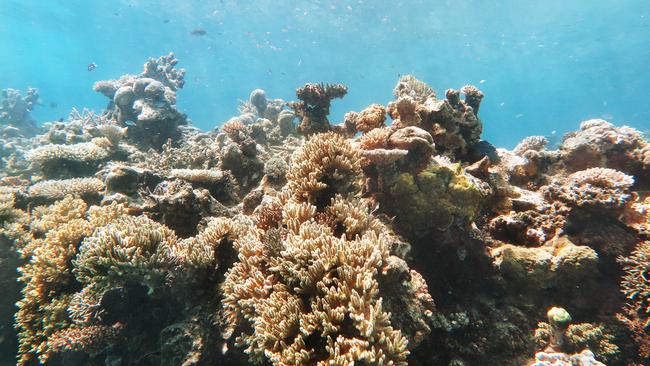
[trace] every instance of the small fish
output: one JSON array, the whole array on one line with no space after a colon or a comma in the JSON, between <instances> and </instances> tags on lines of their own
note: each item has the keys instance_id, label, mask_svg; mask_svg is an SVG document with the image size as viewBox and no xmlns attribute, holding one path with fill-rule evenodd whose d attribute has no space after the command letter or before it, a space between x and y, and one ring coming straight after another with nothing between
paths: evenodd
<instances>
[{"instance_id":1,"label":"small fish","mask_svg":"<svg viewBox=\"0 0 650 366\"><path fill-rule=\"evenodd\" d=\"M95 63L93 62L87 65L87 69L89 72L94 70L96 69L98 65Z\"/></svg>"},{"instance_id":2,"label":"small fish","mask_svg":"<svg viewBox=\"0 0 650 366\"><path fill-rule=\"evenodd\" d=\"M58 106L56 102L52 101L49 104L50 108L57 108Z\"/></svg>"},{"instance_id":3,"label":"small fish","mask_svg":"<svg viewBox=\"0 0 650 366\"><path fill-rule=\"evenodd\" d=\"M208 33L206 31L206 30L201 27L198 27L194 29L190 32L190 35L197 36L203 36Z\"/></svg>"},{"instance_id":4,"label":"small fish","mask_svg":"<svg viewBox=\"0 0 650 366\"><path fill-rule=\"evenodd\" d=\"M170 19L165 19L164 18L163 23L168 24L166 23L170 23Z\"/></svg>"}]
</instances>

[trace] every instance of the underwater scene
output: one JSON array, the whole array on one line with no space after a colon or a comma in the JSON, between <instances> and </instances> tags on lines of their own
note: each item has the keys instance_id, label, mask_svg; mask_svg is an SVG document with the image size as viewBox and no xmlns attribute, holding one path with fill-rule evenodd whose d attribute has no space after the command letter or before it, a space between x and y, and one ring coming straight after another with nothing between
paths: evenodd
<instances>
[{"instance_id":1,"label":"underwater scene","mask_svg":"<svg viewBox=\"0 0 650 366\"><path fill-rule=\"evenodd\" d=\"M540 1L420 0L212 0L0 0L0 361L3 365L192 366L208 365L351 366L650 366L650 67L650 2L643 0Z\"/></svg>"}]
</instances>

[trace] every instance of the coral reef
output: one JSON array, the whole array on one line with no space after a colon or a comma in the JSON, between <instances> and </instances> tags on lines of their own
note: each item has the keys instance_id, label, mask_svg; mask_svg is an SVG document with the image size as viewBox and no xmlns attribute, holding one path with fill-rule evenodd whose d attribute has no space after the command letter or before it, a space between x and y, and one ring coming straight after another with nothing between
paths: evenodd
<instances>
[{"instance_id":1,"label":"coral reef","mask_svg":"<svg viewBox=\"0 0 650 366\"><path fill-rule=\"evenodd\" d=\"M0 125L7 125L2 127L5 131L9 128L16 129L19 134L30 137L36 134L39 130L36 123L30 115L30 113L39 102L39 98L38 89L34 88L27 88L27 96L22 96L19 90L11 89L6 89L2 90L0 104Z\"/></svg>"},{"instance_id":2,"label":"coral reef","mask_svg":"<svg viewBox=\"0 0 650 366\"><path fill-rule=\"evenodd\" d=\"M317 84L309 83L296 90L296 95L300 102L293 102L289 104L295 114L300 120L298 127L299 132L306 135L322 132L327 132L331 130L332 126L327 118L332 100L338 98L344 97L347 93L347 87L341 84Z\"/></svg>"},{"instance_id":3,"label":"coral reef","mask_svg":"<svg viewBox=\"0 0 650 366\"><path fill-rule=\"evenodd\" d=\"M585 121L557 147L541 136L527 137L512 150L498 149L481 139L482 123L478 116L484 93L470 85L446 91L440 100L432 87L410 75L399 79L388 105L374 104L346 115L339 125L328 120L331 102L347 93L345 85L308 83L296 91L298 102L285 103L256 88L238 104L238 114L209 131L197 130L175 105L186 76L173 54L147 60L142 73L96 83L94 89L110 98L106 111L72 110L68 118L37 126L28 115L39 98L34 90L24 97L14 90L3 95L0 168L0 364L111 365L431 365L435 366L502 365L587 365L634 366L648 363L650 352L648 282L650 227L650 144L639 131L600 120Z\"/></svg>"},{"instance_id":4,"label":"coral reef","mask_svg":"<svg viewBox=\"0 0 650 366\"><path fill-rule=\"evenodd\" d=\"M150 59L144 66L144 70L139 76L126 75L117 80L98 81L93 87L94 90L101 93L110 99L108 110L111 119L123 126L128 126L127 137L131 140L141 145L159 149L170 139L174 140L180 138L178 127L187 124L186 116L176 109L176 92L184 86L185 69L176 69L177 60L173 53L155 59ZM127 125L130 121L133 125Z\"/></svg>"},{"instance_id":5,"label":"coral reef","mask_svg":"<svg viewBox=\"0 0 650 366\"><path fill-rule=\"evenodd\" d=\"M630 330L639 348L639 354L646 360L650 359L650 329L649 325L650 319L649 313L650 305L650 280L647 274L650 263L650 242L644 241L638 245L629 257L619 258L624 265L624 274L621 280L621 289L626 298L626 303L619 317Z\"/></svg>"}]
</instances>

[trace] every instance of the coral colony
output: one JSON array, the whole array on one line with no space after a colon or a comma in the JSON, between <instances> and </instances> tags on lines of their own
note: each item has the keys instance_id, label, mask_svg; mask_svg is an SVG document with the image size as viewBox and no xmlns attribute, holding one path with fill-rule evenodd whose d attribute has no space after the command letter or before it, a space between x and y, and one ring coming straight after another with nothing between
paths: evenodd
<instances>
[{"instance_id":1,"label":"coral colony","mask_svg":"<svg viewBox=\"0 0 650 366\"><path fill-rule=\"evenodd\" d=\"M1 107L0 236L0 345L1 363L68 365L459 365L642 365L650 363L650 144L638 130L596 119L582 122L578 131L567 134L557 150L546 150L547 140L540 136L527 137L511 152L481 140L482 124L478 114L484 94L474 86L447 90L441 99L430 86L410 75L400 78L388 105L373 104L335 124L329 117L330 105L348 92L344 85L308 84L297 89L295 103L268 98L263 90L254 90L240 108L240 114L207 133L192 127L176 107L177 92L183 87L185 72L172 54L147 61L143 73L95 83L94 90L109 98L103 113L73 110L68 120L38 127L29 115L38 98L37 90L3 90Z\"/></svg>"}]
</instances>

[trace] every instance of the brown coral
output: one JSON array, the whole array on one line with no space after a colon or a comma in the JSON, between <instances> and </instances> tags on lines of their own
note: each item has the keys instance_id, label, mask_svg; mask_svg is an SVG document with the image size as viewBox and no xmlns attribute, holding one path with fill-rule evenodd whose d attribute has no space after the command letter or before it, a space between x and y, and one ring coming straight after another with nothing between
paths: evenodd
<instances>
[{"instance_id":1,"label":"brown coral","mask_svg":"<svg viewBox=\"0 0 650 366\"><path fill-rule=\"evenodd\" d=\"M376 104L372 104L362 111L358 113L356 112L349 112L345 117L347 122L354 124L356 130L364 133L368 133L374 129L383 127L385 125L386 115L386 109L382 105Z\"/></svg>"}]
</instances>

